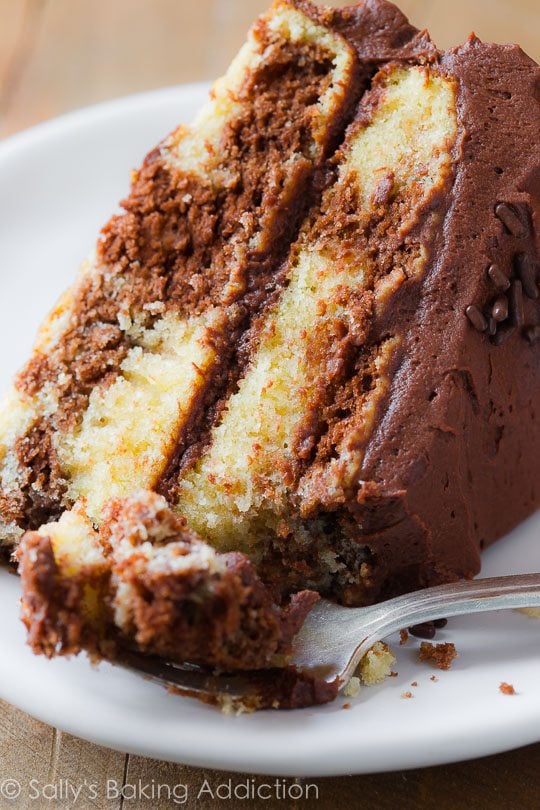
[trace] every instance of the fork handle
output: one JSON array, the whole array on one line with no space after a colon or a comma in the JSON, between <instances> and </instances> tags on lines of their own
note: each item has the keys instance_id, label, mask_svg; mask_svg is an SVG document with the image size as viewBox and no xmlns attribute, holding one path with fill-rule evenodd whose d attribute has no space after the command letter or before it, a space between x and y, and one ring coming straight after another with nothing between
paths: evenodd
<instances>
[{"instance_id":1,"label":"fork handle","mask_svg":"<svg viewBox=\"0 0 540 810\"><path fill-rule=\"evenodd\" d=\"M403 628L438 619L502 609L540 607L540 573L491 578L447 584L415 592L366 608L350 609L323 601L314 606L295 641L293 661L301 670L324 672L327 679L336 677L345 684L354 673L361 659L374 643Z\"/></svg>"},{"instance_id":2,"label":"fork handle","mask_svg":"<svg viewBox=\"0 0 540 810\"><path fill-rule=\"evenodd\" d=\"M379 639L406 627L438 619L504 609L533 608L540 608L540 573L489 578L471 581L464 581L435 587L398 597L370 608L369 618L364 611L362 623L363 628ZM350 663L353 671L371 644L367 638L354 656L355 662Z\"/></svg>"},{"instance_id":3,"label":"fork handle","mask_svg":"<svg viewBox=\"0 0 540 810\"><path fill-rule=\"evenodd\" d=\"M540 607L540 573L507 576L460 582L438 586L398 597L370 608L372 620L392 624L395 631L412 622L417 624L442 618L501 609L511 609L527 607Z\"/></svg>"}]
</instances>

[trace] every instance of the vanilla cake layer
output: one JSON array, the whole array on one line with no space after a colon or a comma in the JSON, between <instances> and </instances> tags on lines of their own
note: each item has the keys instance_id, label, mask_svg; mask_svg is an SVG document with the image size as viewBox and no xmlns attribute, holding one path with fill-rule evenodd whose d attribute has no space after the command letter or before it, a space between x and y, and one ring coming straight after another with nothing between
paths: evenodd
<instances>
[{"instance_id":1,"label":"vanilla cake layer","mask_svg":"<svg viewBox=\"0 0 540 810\"><path fill-rule=\"evenodd\" d=\"M180 454L226 383L235 344L276 284L282 253L310 194L311 176L325 158L359 89L357 56L344 37L292 5L280 0L253 27L247 42L191 127L181 127L152 152L136 175L125 213L112 219L103 232L94 258L85 265L76 284L61 300L42 329L31 360L19 377L0 415L0 500L2 541L10 543L24 530L58 517L64 509L84 497L90 517L99 521L101 507L108 498L155 487L173 455Z\"/></svg>"},{"instance_id":2,"label":"vanilla cake layer","mask_svg":"<svg viewBox=\"0 0 540 810\"><path fill-rule=\"evenodd\" d=\"M106 387L95 387L90 395L88 406L77 425L56 436L56 449L60 466L66 479L66 497L73 503L83 497L87 515L96 522L100 521L103 504L110 499L153 487L159 479L175 444L177 434L187 422L194 404L207 384L220 360L219 352L222 341L215 335L222 335L228 324L225 312L216 308L194 319L181 319L171 314L163 317L151 328L143 330L121 364L116 379Z\"/></svg>"}]
</instances>

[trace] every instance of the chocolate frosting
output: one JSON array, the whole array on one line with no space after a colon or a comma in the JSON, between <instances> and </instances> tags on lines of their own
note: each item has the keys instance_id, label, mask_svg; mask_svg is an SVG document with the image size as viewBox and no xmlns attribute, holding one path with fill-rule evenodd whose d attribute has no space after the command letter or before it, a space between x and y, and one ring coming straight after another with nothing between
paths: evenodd
<instances>
[{"instance_id":1,"label":"chocolate frosting","mask_svg":"<svg viewBox=\"0 0 540 810\"><path fill-rule=\"evenodd\" d=\"M421 290L411 289L394 311L394 323L406 336L405 350L384 415L368 446L361 477L372 484L361 489L358 522L369 527L363 538L377 557L377 595L478 573L481 550L521 522L540 506L540 385L540 351L536 341L540 319L536 280L529 280L529 297L524 292L523 265L537 273L540 226L539 166L540 120L539 90L540 68L516 46L487 45L472 36L466 44L440 56L440 69L458 81L459 134L455 157L455 181L447 203L447 213L432 252L431 268ZM490 337L490 316L497 302L510 309L508 319ZM493 284L502 272L512 285L506 292Z\"/></svg>"},{"instance_id":2,"label":"chocolate frosting","mask_svg":"<svg viewBox=\"0 0 540 810\"><path fill-rule=\"evenodd\" d=\"M308 0L292 0L291 4L302 10L306 14L343 35L354 47L365 70L372 74L376 66L395 61L426 61L434 59L438 53L426 30L420 31L413 26L397 6L385 0L366 0L355 5L339 9L316 6Z\"/></svg>"}]
</instances>

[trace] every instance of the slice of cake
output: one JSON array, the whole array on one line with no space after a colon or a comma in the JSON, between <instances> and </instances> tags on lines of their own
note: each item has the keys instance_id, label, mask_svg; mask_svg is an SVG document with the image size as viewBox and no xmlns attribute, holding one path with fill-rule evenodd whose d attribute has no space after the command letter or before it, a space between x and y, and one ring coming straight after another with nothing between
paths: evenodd
<instances>
[{"instance_id":1,"label":"slice of cake","mask_svg":"<svg viewBox=\"0 0 540 810\"><path fill-rule=\"evenodd\" d=\"M235 670L284 664L291 640L318 593L357 606L423 586L472 576L480 569L480 551L534 511L540 503L540 354L538 219L540 215L540 70L518 47L486 45L474 38L456 50L442 54L391 5L377 0L340 10L318 9L302 1L277 3L253 28L250 38L192 127L179 129L150 154L134 179L131 194L102 233L95 256L43 327L34 352L4 404L0 424L2 539L7 548L17 546L23 582L23 614L33 648L48 655L86 650L113 659L123 647ZM308 699L326 701L336 692L313 689Z\"/></svg>"}]
</instances>

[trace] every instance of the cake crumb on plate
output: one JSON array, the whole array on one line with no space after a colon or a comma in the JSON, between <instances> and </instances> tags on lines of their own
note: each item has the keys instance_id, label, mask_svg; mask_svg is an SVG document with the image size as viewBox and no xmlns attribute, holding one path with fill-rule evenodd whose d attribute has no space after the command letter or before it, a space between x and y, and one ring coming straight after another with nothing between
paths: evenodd
<instances>
[{"instance_id":1,"label":"cake crumb on plate","mask_svg":"<svg viewBox=\"0 0 540 810\"><path fill-rule=\"evenodd\" d=\"M530 617L531 618L540 618L540 608L522 608L518 611Z\"/></svg>"},{"instance_id":2,"label":"cake crumb on plate","mask_svg":"<svg viewBox=\"0 0 540 810\"><path fill-rule=\"evenodd\" d=\"M419 653L420 661L424 661L432 664L442 670L449 670L458 654L453 643L441 643L434 645L429 642L422 642L420 646Z\"/></svg>"},{"instance_id":3,"label":"cake crumb on plate","mask_svg":"<svg viewBox=\"0 0 540 810\"><path fill-rule=\"evenodd\" d=\"M505 695L515 695L517 694L513 685L505 682L501 682L499 689L500 692Z\"/></svg>"},{"instance_id":4,"label":"cake crumb on plate","mask_svg":"<svg viewBox=\"0 0 540 810\"><path fill-rule=\"evenodd\" d=\"M356 697L359 693L361 689L361 683L360 678L356 677L352 677L345 687L343 691L344 696L349 697Z\"/></svg>"},{"instance_id":5,"label":"cake crumb on plate","mask_svg":"<svg viewBox=\"0 0 540 810\"><path fill-rule=\"evenodd\" d=\"M392 666L396 663L396 658L388 645L383 642L377 642L367 653L360 663L358 671L362 682L367 686L375 685L384 681L390 674L392 670Z\"/></svg>"}]
</instances>

